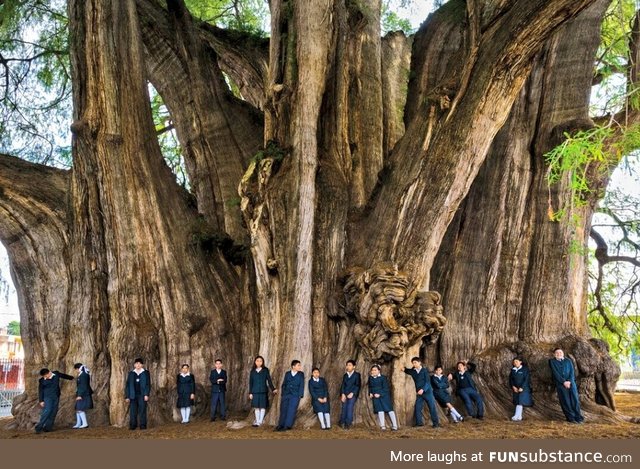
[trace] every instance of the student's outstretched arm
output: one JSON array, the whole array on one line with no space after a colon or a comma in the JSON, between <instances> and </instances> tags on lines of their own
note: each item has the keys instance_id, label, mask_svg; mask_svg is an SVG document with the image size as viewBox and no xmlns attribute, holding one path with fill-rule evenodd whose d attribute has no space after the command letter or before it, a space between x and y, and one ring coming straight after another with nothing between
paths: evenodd
<instances>
[{"instance_id":1,"label":"student's outstretched arm","mask_svg":"<svg viewBox=\"0 0 640 469\"><path fill-rule=\"evenodd\" d=\"M54 371L53 373L57 375L60 378L67 380L73 380L74 378L75 377L66 374L59 371Z\"/></svg>"}]
</instances>

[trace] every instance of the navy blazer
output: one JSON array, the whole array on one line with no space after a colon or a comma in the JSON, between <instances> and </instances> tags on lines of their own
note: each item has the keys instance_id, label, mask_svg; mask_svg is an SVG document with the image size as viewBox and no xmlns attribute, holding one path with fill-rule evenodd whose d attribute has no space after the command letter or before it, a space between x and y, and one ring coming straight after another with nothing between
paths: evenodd
<instances>
[{"instance_id":1,"label":"navy blazer","mask_svg":"<svg viewBox=\"0 0 640 469\"><path fill-rule=\"evenodd\" d=\"M254 367L250 372L249 387L249 393L252 394L261 393L265 393L269 391L273 391L275 387L270 376L269 370L267 367L263 367L259 373Z\"/></svg>"},{"instance_id":2,"label":"navy blazer","mask_svg":"<svg viewBox=\"0 0 640 469\"><path fill-rule=\"evenodd\" d=\"M219 374L216 369L212 369L210 375L210 380L212 387L212 392L226 392L227 375L226 370L222 369ZM218 379L223 379L223 381L218 384Z\"/></svg>"},{"instance_id":3,"label":"navy blazer","mask_svg":"<svg viewBox=\"0 0 640 469\"><path fill-rule=\"evenodd\" d=\"M341 394L347 395L353 393L356 399L359 395L361 384L361 374L354 370L350 378L347 373L344 373L341 388Z\"/></svg>"},{"instance_id":4,"label":"navy blazer","mask_svg":"<svg viewBox=\"0 0 640 469\"><path fill-rule=\"evenodd\" d=\"M125 389L125 397L131 400L136 398L135 386L136 380L139 379L139 382L142 396L149 396L151 389L151 382L149 370L145 370L139 375L133 370L128 373Z\"/></svg>"},{"instance_id":5,"label":"navy blazer","mask_svg":"<svg viewBox=\"0 0 640 469\"><path fill-rule=\"evenodd\" d=\"M312 377L309 381L308 386L309 392L312 398L313 402L317 401L317 399L322 398L328 398L328 388L325 378L319 377L316 383Z\"/></svg>"},{"instance_id":6,"label":"navy blazer","mask_svg":"<svg viewBox=\"0 0 640 469\"><path fill-rule=\"evenodd\" d=\"M459 394L460 388L461 390L460 383L463 380L467 380L469 387L476 391L477 391L477 388L473 378L473 374L475 370L476 365L472 363L467 363L467 369L463 374L456 370L452 375L452 376L456 383L456 394L460 395Z\"/></svg>"},{"instance_id":7,"label":"navy blazer","mask_svg":"<svg viewBox=\"0 0 640 469\"><path fill-rule=\"evenodd\" d=\"M430 382L430 377L428 369L423 365L418 373L417 369L405 367L404 372L413 378L416 390L417 393L419 390L428 391L432 390Z\"/></svg>"},{"instance_id":8,"label":"navy blazer","mask_svg":"<svg viewBox=\"0 0 640 469\"><path fill-rule=\"evenodd\" d=\"M297 372L295 376L292 376L291 370L285 373L283 382L281 388L282 395L291 395L298 396L303 399L304 391L304 373L301 371Z\"/></svg>"},{"instance_id":9,"label":"navy blazer","mask_svg":"<svg viewBox=\"0 0 640 469\"><path fill-rule=\"evenodd\" d=\"M573 364L570 359L565 357L563 360L558 360L554 358L549 360L549 364L552 372L552 375L556 385L562 387L564 382L567 381L571 382L571 384L575 386L575 373Z\"/></svg>"},{"instance_id":10,"label":"navy blazer","mask_svg":"<svg viewBox=\"0 0 640 469\"><path fill-rule=\"evenodd\" d=\"M77 378L77 384L76 397L87 397L92 395L93 391L90 385L90 376L86 372L82 372Z\"/></svg>"},{"instance_id":11,"label":"navy blazer","mask_svg":"<svg viewBox=\"0 0 640 469\"><path fill-rule=\"evenodd\" d=\"M39 402L43 402L46 399L59 399L61 393L60 390L60 384L59 379L73 380L73 377L65 374L58 371L52 371L53 376L49 379L46 379L42 376L39 380L39 384L38 395Z\"/></svg>"}]
</instances>

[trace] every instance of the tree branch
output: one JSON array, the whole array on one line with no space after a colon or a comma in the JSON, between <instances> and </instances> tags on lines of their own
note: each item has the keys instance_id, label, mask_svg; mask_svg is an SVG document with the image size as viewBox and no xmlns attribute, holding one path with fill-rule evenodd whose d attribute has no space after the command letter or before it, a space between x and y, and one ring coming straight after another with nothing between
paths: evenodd
<instances>
[{"instance_id":1,"label":"tree branch","mask_svg":"<svg viewBox=\"0 0 640 469\"><path fill-rule=\"evenodd\" d=\"M60 235L66 232L66 201L69 176L69 171L53 168L38 164L32 163L10 155L0 154L0 238L8 245L19 240L24 236L29 236L30 231L39 227L56 229Z\"/></svg>"}]
</instances>

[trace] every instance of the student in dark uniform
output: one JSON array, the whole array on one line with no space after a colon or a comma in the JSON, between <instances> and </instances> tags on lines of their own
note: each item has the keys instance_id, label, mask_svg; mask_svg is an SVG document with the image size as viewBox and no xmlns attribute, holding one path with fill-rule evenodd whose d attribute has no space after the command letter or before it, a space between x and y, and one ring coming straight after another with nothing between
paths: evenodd
<instances>
[{"instance_id":1,"label":"student in dark uniform","mask_svg":"<svg viewBox=\"0 0 640 469\"><path fill-rule=\"evenodd\" d=\"M387 378L381 374L381 369L379 365L373 365L370 370L370 376L368 382L368 386L369 396L373 404L373 411L377 414L381 430L386 430L385 419L385 412L387 412L392 423L392 430L397 432L398 426L396 416L392 406L390 388Z\"/></svg>"},{"instance_id":2,"label":"student in dark uniform","mask_svg":"<svg viewBox=\"0 0 640 469\"><path fill-rule=\"evenodd\" d=\"M468 414L473 418L482 420L484 416L484 405L482 397L478 391L472 376L476 368L475 364L467 362L461 361L457 363L457 370L454 374L449 374L449 379L453 379L456 383L456 393L463 401ZM476 409L473 408L475 403Z\"/></svg>"},{"instance_id":3,"label":"student in dark uniform","mask_svg":"<svg viewBox=\"0 0 640 469\"><path fill-rule=\"evenodd\" d=\"M429 373L427 368L423 367L419 357L413 357L411 361L413 368L405 367L403 371L414 379L416 391L416 400L414 410L415 422L415 426L424 426L422 412L425 401L428 406L433 428L439 428L439 419L431 386Z\"/></svg>"},{"instance_id":4,"label":"student in dark uniform","mask_svg":"<svg viewBox=\"0 0 640 469\"><path fill-rule=\"evenodd\" d=\"M353 422L355 404L356 404L359 394L361 386L361 375L355 370L356 364L355 360L348 360L345 367L346 371L343 377L341 388L341 396L342 408L340 420L340 426L345 429L350 428Z\"/></svg>"},{"instance_id":5,"label":"student in dark uniform","mask_svg":"<svg viewBox=\"0 0 640 469\"><path fill-rule=\"evenodd\" d=\"M181 367L181 372L177 375L176 382L178 398L177 401L177 406L180 410L182 419L181 423L184 424L189 423L191 410L191 407L194 403L196 389L195 378L190 372L190 368L188 364L183 364Z\"/></svg>"},{"instance_id":6,"label":"student in dark uniform","mask_svg":"<svg viewBox=\"0 0 640 469\"><path fill-rule=\"evenodd\" d=\"M144 369L144 362L142 358L136 358L134 362L134 369L129 372L127 377L125 389L125 401L130 404L129 412L130 416L129 428L134 431L138 426L142 430L147 429L147 407L151 390L151 384L150 373Z\"/></svg>"},{"instance_id":7,"label":"student in dark uniform","mask_svg":"<svg viewBox=\"0 0 640 469\"><path fill-rule=\"evenodd\" d=\"M77 383L75 408L77 423L72 428L77 429L88 428L88 422L86 414L86 410L93 408L93 402L92 397L93 391L90 385L90 376L88 368L84 365L80 363L75 363L74 368L77 373L76 385Z\"/></svg>"},{"instance_id":8,"label":"student in dark uniform","mask_svg":"<svg viewBox=\"0 0 640 469\"><path fill-rule=\"evenodd\" d=\"M452 404L451 396L449 392L449 378L443 374L443 369L441 365L437 365L434 369L434 373L431 377L431 383L435 399L442 408L446 408L451 416L455 424L463 421L463 417L459 413Z\"/></svg>"},{"instance_id":9,"label":"student in dark uniform","mask_svg":"<svg viewBox=\"0 0 640 469\"><path fill-rule=\"evenodd\" d=\"M226 404L225 400L227 379L227 372L222 368L223 364L221 359L215 359L215 367L210 374L210 380L212 388L211 401L211 421L215 421L217 409L219 404L219 412L221 420L226 420Z\"/></svg>"},{"instance_id":10,"label":"student in dark uniform","mask_svg":"<svg viewBox=\"0 0 640 469\"><path fill-rule=\"evenodd\" d=\"M251 406L254 408L255 418L253 425L255 427L262 425L268 405L268 393L270 390L273 394L277 394L277 390L274 385L270 376L269 369L264 364L264 360L262 356L255 356L253 368L250 373L249 386L249 398L251 401Z\"/></svg>"},{"instance_id":11,"label":"student in dark uniform","mask_svg":"<svg viewBox=\"0 0 640 469\"><path fill-rule=\"evenodd\" d=\"M514 421L521 421L523 418L523 407L528 407L533 406L532 390L531 386L529 369L523 362L521 358L517 357L512 360L513 367L510 372L509 379L509 384L513 393L512 400L516 407L514 415L511 420Z\"/></svg>"},{"instance_id":12,"label":"student in dark uniform","mask_svg":"<svg viewBox=\"0 0 640 469\"><path fill-rule=\"evenodd\" d=\"M275 429L277 431L285 431L289 430L293 427L299 403L304 394L304 374L302 371L302 366L300 360L292 360L290 371L286 372L283 381L281 388L281 396L280 415L279 422Z\"/></svg>"},{"instance_id":13,"label":"student in dark uniform","mask_svg":"<svg viewBox=\"0 0 640 469\"><path fill-rule=\"evenodd\" d=\"M564 357L564 352L560 347L554 350L554 358L549 360L553 380L555 384L561 407L568 422L580 424L584 422L584 418L581 412L578 392L575 377L575 373L573 364L571 360Z\"/></svg>"},{"instance_id":14,"label":"student in dark uniform","mask_svg":"<svg viewBox=\"0 0 640 469\"><path fill-rule=\"evenodd\" d=\"M330 417L330 408L328 386L325 379L321 377L319 368L315 367L312 370L312 377L309 381L308 386L312 404L313 411L317 415L322 429L327 430L331 428Z\"/></svg>"},{"instance_id":15,"label":"student in dark uniform","mask_svg":"<svg viewBox=\"0 0 640 469\"><path fill-rule=\"evenodd\" d=\"M42 368L39 373L41 377L39 380L38 395L39 405L42 409L39 422L35 425L35 432L38 433L52 431L59 406L60 390L60 378L67 380L73 380L73 377L57 371L52 372L46 368Z\"/></svg>"}]
</instances>

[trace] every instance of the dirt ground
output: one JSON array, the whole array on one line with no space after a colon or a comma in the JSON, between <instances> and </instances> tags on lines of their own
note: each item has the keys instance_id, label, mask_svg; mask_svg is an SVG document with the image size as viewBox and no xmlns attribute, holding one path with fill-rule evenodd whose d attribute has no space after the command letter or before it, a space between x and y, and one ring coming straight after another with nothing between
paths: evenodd
<instances>
[{"instance_id":1,"label":"dirt ground","mask_svg":"<svg viewBox=\"0 0 640 469\"><path fill-rule=\"evenodd\" d=\"M575 425L560 421L530 421L514 422L488 418L483 421L470 420L459 424L447 424L437 430L428 426L417 428L400 428L397 432L374 430L357 425L348 431L335 426L330 431L323 431L316 427L309 429L296 429L286 432L274 432L272 425L259 428L247 427L239 429L227 428L226 422L217 421L212 423L207 420L195 420L185 425L177 423L149 429L132 431L125 428L101 427L79 430L59 428L60 422L54 432L37 435L32 431L6 430L6 426L11 423L11 417L0 419L0 439L26 438L49 439L133 439L295 439L491 439L574 438L640 438L640 423L587 423L583 425ZM640 394L618 393L616 397L616 402L621 413L628 416L640 417ZM337 421L337 414L332 418Z\"/></svg>"}]
</instances>

